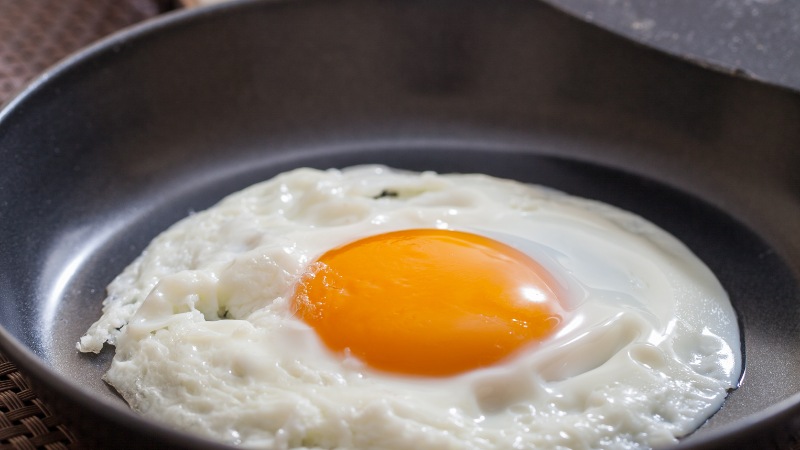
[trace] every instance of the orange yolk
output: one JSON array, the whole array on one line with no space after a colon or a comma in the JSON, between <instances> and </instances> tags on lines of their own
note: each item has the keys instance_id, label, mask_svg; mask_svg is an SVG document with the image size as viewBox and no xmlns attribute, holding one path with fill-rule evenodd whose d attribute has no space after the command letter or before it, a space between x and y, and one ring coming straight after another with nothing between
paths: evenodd
<instances>
[{"instance_id":1,"label":"orange yolk","mask_svg":"<svg viewBox=\"0 0 800 450\"><path fill-rule=\"evenodd\" d=\"M525 254L509 246L486 237L464 232L434 229L415 229L387 233L362 239L324 253L298 283L292 300L293 308L304 321L313 327L327 347L336 352L348 352L373 368L396 373L429 376L451 375L493 364L526 344L542 340L554 332L561 320L557 312L561 310L553 278L542 266Z\"/></svg>"}]
</instances>

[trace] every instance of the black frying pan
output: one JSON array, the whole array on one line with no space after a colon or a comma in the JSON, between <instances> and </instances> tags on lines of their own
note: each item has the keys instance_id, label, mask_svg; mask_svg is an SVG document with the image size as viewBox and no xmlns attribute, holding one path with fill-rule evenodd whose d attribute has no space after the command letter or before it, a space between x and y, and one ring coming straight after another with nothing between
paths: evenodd
<instances>
[{"instance_id":1,"label":"black frying pan","mask_svg":"<svg viewBox=\"0 0 800 450\"><path fill-rule=\"evenodd\" d=\"M377 162L406 169L486 173L550 186L635 211L679 237L710 266L727 289L741 319L747 364L743 384L707 424L680 444L684 448L724 448L789 444L800 426L800 94L711 72L635 44L576 20L533 0L307 0L290 2L250 1L174 15L119 34L58 66L24 92L0 117L0 348L32 376L42 394L73 419L76 428L103 448L156 444L189 447L212 445L171 431L134 415L100 380L113 352L79 356L73 344L99 315L104 286L134 258L155 235L191 211L206 208L230 192L297 166L334 167Z\"/></svg>"}]
</instances>

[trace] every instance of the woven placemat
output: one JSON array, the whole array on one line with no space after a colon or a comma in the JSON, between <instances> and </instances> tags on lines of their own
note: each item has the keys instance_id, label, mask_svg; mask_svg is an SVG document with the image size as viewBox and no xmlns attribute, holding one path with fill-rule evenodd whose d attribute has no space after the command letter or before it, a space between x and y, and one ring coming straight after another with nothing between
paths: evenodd
<instances>
[{"instance_id":1,"label":"woven placemat","mask_svg":"<svg viewBox=\"0 0 800 450\"><path fill-rule=\"evenodd\" d=\"M67 55L120 29L156 15L177 5L173 0L0 0L0 105L4 104L30 80ZM30 389L27 379L4 355L0 354L0 450L14 450L45 449L52 450L84 448L60 418Z\"/></svg>"},{"instance_id":2,"label":"woven placemat","mask_svg":"<svg viewBox=\"0 0 800 450\"><path fill-rule=\"evenodd\" d=\"M39 0L32 1L0 0L0 104L5 102L31 79L56 62L71 53L117 30L158 14L175 4L170 0Z\"/></svg>"},{"instance_id":3,"label":"woven placemat","mask_svg":"<svg viewBox=\"0 0 800 450\"><path fill-rule=\"evenodd\" d=\"M26 377L0 353L0 449L33 449L42 448L50 450L76 449L81 448L79 443L59 417L53 414L46 404L39 399L36 394L32 391Z\"/></svg>"}]
</instances>

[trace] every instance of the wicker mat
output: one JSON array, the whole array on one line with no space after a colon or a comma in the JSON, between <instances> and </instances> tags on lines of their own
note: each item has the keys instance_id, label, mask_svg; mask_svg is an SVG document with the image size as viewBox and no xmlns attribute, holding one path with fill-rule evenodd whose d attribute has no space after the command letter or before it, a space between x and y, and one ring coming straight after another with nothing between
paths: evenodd
<instances>
[{"instance_id":1,"label":"wicker mat","mask_svg":"<svg viewBox=\"0 0 800 450\"><path fill-rule=\"evenodd\" d=\"M174 2L161 0L0 0L0 105L4 104L31 79L65 56L117 30L151 17L171 8ZM83 448L58 416L53 415L49 409L30 388L26 379L6 357L0 354L0 450L43 449L55 450Z\"/></svg>"},{"instance_id":2,"label":"wicker mat","mask_svg":"<svg viewBox=\"0 0 800 450\"><path fill-rule=\"evenodd\" d=\"M50 450L75 449L80 448L80 444L71 433L58 416L53 415L49 409L30 388L24 375L17 371L15 366L0 353L0 449L31 449L44 448Z\"/></svg>"}]
</instances>

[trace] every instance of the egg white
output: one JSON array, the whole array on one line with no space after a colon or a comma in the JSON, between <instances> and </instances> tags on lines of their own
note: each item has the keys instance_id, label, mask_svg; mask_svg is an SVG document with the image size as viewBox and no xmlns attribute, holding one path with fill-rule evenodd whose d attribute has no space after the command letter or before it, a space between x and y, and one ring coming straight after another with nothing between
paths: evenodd
<instances>
[{"instance_id":1,"label":"egg white","mask_svg":"<svg viewBox=\"0 0 800 450\"><path fill-rule=\"evenodd\" d=\"M710 270L678 240L640 217L604 204L537 187L486 176L399 172L378 165L336 170L297 169L231 195L212 208L186 218L158 236L132 264L109 285L102 316L78 343L80 351L98 352L107 341L117 349L106 378L135 410L182 429L225 442L265 448L493 449L498 448L643 448L666 445L695 429L719 408L728 390L736 386L741 370L740 337L736 318L726 294ZM434 378L401 376L373 371L356 359L328 351L310 327L292 315L289 303L294 285L310 262L328 250L369 235L410 228L448 228L482 234L523 250L549 269L568 294L566 324L548 341L531 345L499 364L452 377Z\"/></svg>"}]
</instances>

